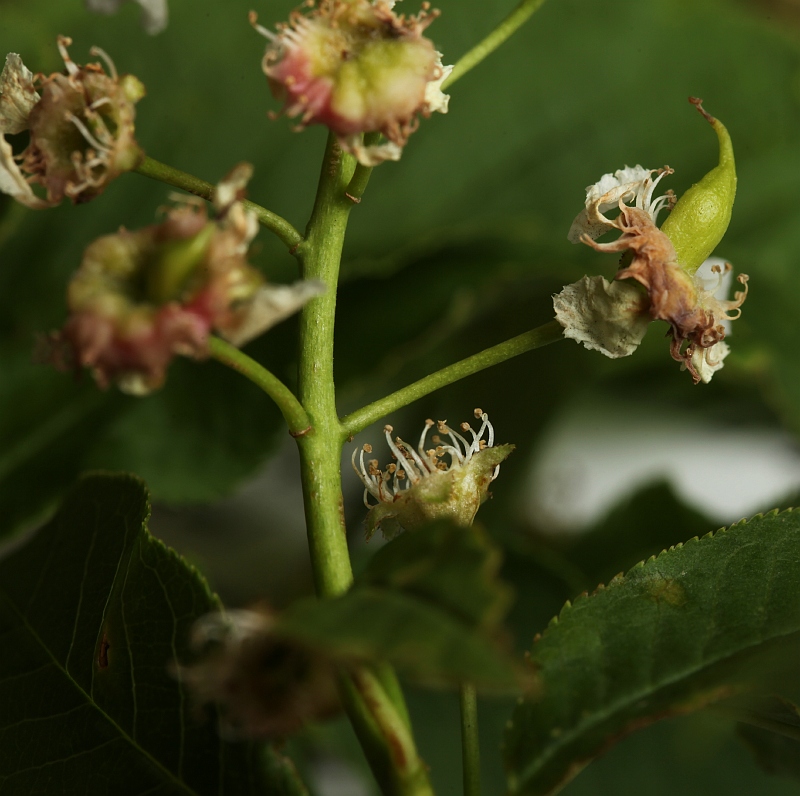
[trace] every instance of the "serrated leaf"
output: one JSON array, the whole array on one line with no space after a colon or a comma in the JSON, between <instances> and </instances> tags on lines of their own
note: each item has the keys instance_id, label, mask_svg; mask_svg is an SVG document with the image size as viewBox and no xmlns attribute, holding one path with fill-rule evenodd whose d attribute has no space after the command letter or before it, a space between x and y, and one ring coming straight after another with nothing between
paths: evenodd
<instances>
[{"instance_id":1,"label":"serrated leaf","mask_svg":"<svg viewBox=\"0 0 800 796\"><path fill-rule=\"evenodd\" d=\"M770 666L794 666L800 634L800 603L797 599L797 584L800 580L800 510L757 518L676 547L637 566L589 596L568 604L533 646L530 659L540 679L540 690L517 707L505 739L505 756L512 793L553 794L597 754L625 734L665 716L691 711L743 689L762 676L768 654Z\"/></svg>"},{"instance_id":2,"label":"serrated leaf","mask_svg":"<svg viewBox=\"0 0 800 796\"><path fill-rule=\"evenodd\" d=\"M496 579L501 555L479 529L454 527L443 522L397 537L378 552L348 593L333 600L301 602L290 608L280 621L278 631L342 657L365 661L389 660L407 675L429 685L444 685L468 681L492 690L517 690L521 673L492 631L509 603L509 589Z\"/></svg>"},{"instance_id":3,"label":"serrated leaf","mask_svg":"<svg viewBox=\"0 0 800 796\"><path fill-rule=\"evenodd\" d=\"M265 793L298 796L302 793L290 764L265 747L221 741L213 721L197 712L183 686L171 672L185 655L189 630L196 618L221 606L200 575L145 530L149 509L144 483L130 476L96 475L83 479L67 498L57 515L36 534L5 551L0 567L0 792L14 796L61 793L132 794L259 796Z\"/></svg>"}]
</instances>

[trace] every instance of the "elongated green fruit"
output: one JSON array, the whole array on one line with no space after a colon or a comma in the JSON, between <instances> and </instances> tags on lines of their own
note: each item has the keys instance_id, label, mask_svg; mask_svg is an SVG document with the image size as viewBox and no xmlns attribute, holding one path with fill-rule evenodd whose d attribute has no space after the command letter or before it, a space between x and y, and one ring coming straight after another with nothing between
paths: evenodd
<instances>
[{"instance_id":1,"label":"elongated green fruit","mask_svg":"<svg viewBox=\"0 0 800 796\"><path fill-rule=\"evenodd\" d=\"M713 127L719 140L719 163L681 197L661 228L675 247L680 267L692 274L713 251L721 240L729 225L736 189L737 181L732 143L727 130L723 124L704 110L700 99L690 98L691 102Z\"/></svg>"}]
</instances>

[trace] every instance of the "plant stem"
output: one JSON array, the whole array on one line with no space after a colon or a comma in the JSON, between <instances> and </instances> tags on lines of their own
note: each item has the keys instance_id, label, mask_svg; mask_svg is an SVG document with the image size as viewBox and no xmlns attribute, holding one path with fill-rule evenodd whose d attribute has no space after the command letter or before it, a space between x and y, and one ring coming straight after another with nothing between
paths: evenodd
<instances>
[{"instance_id":1,"label":"plant stem","mask_svg":"<svg viewBox=\"0 0 800 796\"><path fill-rule=\"evenodd\" d=\"M352 177L346 189L346 196L355 204L360 203L362 197L365 191L373 169L360 163L356 167ZM379 132L371 132L364 135L364 146L371 146L377 143L381 136Z\"/></svg>"},{"instance_id":2,"label":"plant stem","mask_svg":"<svg viewBox=\"0 0 800 796\"><path fill-rule=\"evenodd\" d=\"M272 373L237 348L218 337L210 336L208 342L209 352L212 357L223 364L237 371L254 383L273 399L282 413L292 435L296 437L308 433L311 424L306 411L289 388Z\"/></svg>"},{"instance_id":3,"label":"plant stem","mask_svg":"<svg viewBox=\"0 0 800 796\"><path fill-rule=\"evenodd\" d=\"M521 0L517 7L485 38L457 61L452 72L442 84L442 90L446 90L511 37L543 4L545 0Z\"/></svg>"},{"instance_id":4,"label":"plant stem","mask_svg":"<svg viewBox=\"0 0 800 796\"><path fill-rule=\"evenodd\" d=\"M532 350L542 347L563 338L563 327L555 320L487 349L444 368L354 412L342 419L343 438L347 439L388 414L413 402L444 386L448 385L491 366Z\"/></svg>"},{"instance_id":5,"label":"plant stem","mask_svg":"<svg viewBox=\"0 0 800 796\"><path fill-rule=\"evenodd\" d=\"M191 193L212 202L215 187L213 184L146 156L144 160L136 169L138 173ZM280 216L249 200L245 200L243 204L249 210L255 213L260 224L275 234L288 248L293 249L299 245L303 239L301 234L287 221Z\"/></svg>"},{"instance_id":6,"label":"plant stem","mask_svg":"<svg viewBox=\"0 0 800 796\"><path fill-rule=\"evenodd\" d=\"M296 249L305 278L322 280L329 288L326 292L308 302L301 313L300 327L299 398L309 417L312 427L310 432L298 438L309 545L317 592L321 598L332 598L346 592L353 580L348 551L341 490L341 454L343 438L336 408L333 366L334 325L338 276L348 216L353 204L345 193L355 170L355 161L342 153L333 135L329 134L315 203L305 241ZM431 796L425 768L416 751L399 690L389 694L374 673L363 668L343 678L341 691L344 704L376 779L386 796ZM383 682L392 682L383 669Z\"/></svg>"},{"instance_id":7,"label":"plant stem","mask_svg":"<svg viewBox=\"0 0 800 796\"><path fill-rule=\"evenodd\" d=\"M480 796L480 751L478 729L477 700L475 687L468 684L462 684L460 688L460 695L462 746L463 796Z\"/></svg>"},{"instance_id":8,"label":"plant stem","mask_svg":"<svg viewBox=\"0 0 800 796\"><path fill-rule=\"evenodd\" d=\"M300 324L300 351L298 395L313 425L312 432L299 439L305 506L311 556L319 597L334 597L346 592L352 581L342 502L340 465L341 447L333 371L334 325L338 276L348 216L353 205L344 194L354 167L352 158L345 159L333 136L329 135L315 204L308 227L306 239L297 250L304 278L322 280L327 286L326 292L308 302L302 310Z\"/></svg>"}]
</instances>

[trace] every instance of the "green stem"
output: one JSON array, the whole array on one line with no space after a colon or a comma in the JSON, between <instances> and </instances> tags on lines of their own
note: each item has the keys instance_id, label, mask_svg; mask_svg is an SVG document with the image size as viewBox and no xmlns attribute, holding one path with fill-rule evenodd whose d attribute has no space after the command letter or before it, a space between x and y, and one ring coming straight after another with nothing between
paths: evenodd
<instances>
[{"instance_id":1,"label":"green stem","mask_svg":"<svg viewBox=\"0 0 800 796\"><path fill-rule=\"evenodd\" d=\"M524 353L544 346L563 338L563 327L556 321L552 321L526 333L494 346L442 369L354 412L342 419L343 438L347 439L388 414L413 402L441 388L484 369Z\"/></svg>"},{"instance_id":2,"label":"green stem","mask_svg":"<svg viewBox=\"0 0 800 796\"><path fill-rule=\"evenodd\" d=\"M138 173L191 193L212 202L215 187L213 184L146 156L144 160L136 169ZM245 207L256 215L260 224L275 234L288 248L293 249L299 245L303 239L301 234L287 221L280 216L249 200L243 202Z\"/></svg>"},{"instance_id":3,"label":"green stem","mask_svg":"<svg viewBox=\"0 0 800 796\"><path fill-rule=\"evenodd\" d=\"M480 796L480 751L478 729L477 700L475 686L463 683L460 689L461 726L462 734L462 754L463 788L464 796Z\"/></svg>"},{"instance_id":4,"label":"green stem","mask_svg":"<svg viewBox=\"0 0 800 796\"><path fill-rule=\"evenodd\" d=\"M306 239L297 250L304 278L320 280L328 286L326 292L308 302L301 313L298 395L311 420L313 431L299 440L309 543L317 590L320 597L334 597L346 592L352 581L342 502L340 465L341 445L333 372L334 325L339 270L348 216L353 205L344 195L354 167L352 157L345 158L332 134L328 139L315 205L308 227Z\"/></svg>"},{"instance_id":5,"label":"green stem","mask_svg":"<svg viewBox=\"0 0 800 796\"><path fill-rule=\"evenodd\" d=\"M373 168L359 163L356 167L352 177L346 189L346 197L355 204L359 204L368 184ZM379 132L371 132L364 135L364 146L371 146L377 143L381 136Z\"/></svg>"},{"instance_id":6,"label":"green stem","mask_svg":"<svg viewBox=\"0 0 800 796\"><path fill-rule=\"evenodd\" d=\"M333 135L329 134L315 204L304 241L296 250L305 278L323 280L329 290L304 305L300 321L300 352L298 394L312 425L312 431L298 438L309 545L317 593L322 598L336 597L349 589L353 579L347 544L341 489L341 455L343 438L336 408L333 367L334 325L338 276L348 216L354 204L345 194L355 171L354 159L343 154ZM343 679L342 692L343 702L375 776L386 796L428 796L431 792L424 766L417 753L403 711L393 702L398 696L387 691L373 672L362 669Z\"/></svg>"},{"instance_id":7,"label":"green stem","mask_svg":"<svg viewBox=\"0 0 800 796\"><path fill-rule=\"evenodd\" d=\"M298 437L309 432L311 424L307 413L290 389L271 372L256 362L237 348L218 337L210 336L208 341L209 353L216 360L240 373L258 386L273 399L281 411L292 435Z\"/></svg>"},{"instance_id":8,"label":"green stem","mask_svg":"<svg viewBox=\"0 0 800 796\"><path fill-rule=\"evenodd\" d=\"M543 4L545 0L521 0L517 7L484 39L459 59L451 73L442 84L442 90L446 90L511 37Z\"/></svg>"}]
</instances>

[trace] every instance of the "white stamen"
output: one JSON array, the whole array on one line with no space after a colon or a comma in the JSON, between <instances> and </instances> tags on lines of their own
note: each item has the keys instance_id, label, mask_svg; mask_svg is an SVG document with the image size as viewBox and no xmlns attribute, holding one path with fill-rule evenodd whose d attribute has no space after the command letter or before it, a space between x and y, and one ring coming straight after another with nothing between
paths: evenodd
<instances>
[{"instance_id":1,"label":"white stamen","mask_svg":"<svg viewBox=\"0 0 800 796\"><path fill-rule=\"evenodd\" d=\"M109 71L110 76L116 83L118 80L118 74L115 65L109 55L101 48L93 45L90 49L90 55L95 55L100 57L105 63Z\"/></svg>"},{"instance_id":2,"label":"white stamen","mask_svg":"<svg viewBox=\"0 0 800 796\"><path fill-rule=\"evenodd\" d=\"M69 113L66 118L73 123L83 136L87 142L101 152L110 153L110 148L100 143L89 130L84 123L73 114Z\"/></svg>"},{"instance_id":3,"label":"white stamen","mask_svg":"<svg viewBox=\"0 0 800 796\"><path fill-rule=\"evenodd\" d=\"M65 68L70 76L73 76L79 72L77 65L72 61L66 48L72 44L72 39L68 37L58 36L57 41L57 46L60 54L65 64Z\"/></svg>"}]
</instances>

